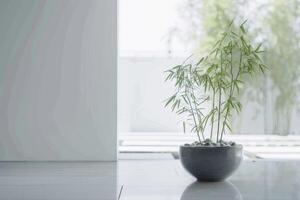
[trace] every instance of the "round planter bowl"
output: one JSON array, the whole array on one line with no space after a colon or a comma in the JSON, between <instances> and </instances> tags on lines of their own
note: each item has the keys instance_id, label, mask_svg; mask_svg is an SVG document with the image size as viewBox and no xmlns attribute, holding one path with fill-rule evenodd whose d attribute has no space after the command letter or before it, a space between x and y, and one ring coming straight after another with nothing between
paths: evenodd
<instances>
[{"instance_id":1,"label":"round planter bowl","mask_svg":"<svg viewBox=\"0 0 300 200\"><path fill-rule=\"evenodd\" d=\"M222 181L229 177L239 166L242 160L243 154L243 149L242 145L233 145L235 146L214 147L192 146L180 146L180 159L182 164L187 171L195 177L196 177L198 181L215 182Z\"/></svg>"}]
</instances>

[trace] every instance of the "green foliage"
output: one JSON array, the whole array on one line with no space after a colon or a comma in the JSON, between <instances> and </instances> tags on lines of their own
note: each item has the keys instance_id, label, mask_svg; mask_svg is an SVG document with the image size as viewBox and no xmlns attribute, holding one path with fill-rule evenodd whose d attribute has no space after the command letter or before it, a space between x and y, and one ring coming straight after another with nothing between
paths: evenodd
<instances>
[{"instance_id":1,"label":"green foliage","mask_svg":"<svg viewBox=\"0 0 300 200\"><path fill-rule=\"evenodd\" d=\"M285 135L291 133L291 120L299 107L299 103L300 51L300 34L299 30L300 4L300 0L272 0L260 1L256 0L252 1L226 0L184 0L181 7L179 14L183 20L183 24L187 24L187 27L175 27L183 32L182 39L192 44L196 44L195 47L199 52L207 51L212 45L216 39L217 35L232 18L238 20L249 15L252 21L247 24L251 32L250 40L253 42L263 42L267 52L261 57L264 63L270 68L264 77L255 77L243 80L247 89L241 91L239 97L244 105L250 102L256 111L255 116L262 112L264 119L264 133ZM254 6L256 12L246 12ZM233 24L231 28L237 31L239 27ZM240 126L237 122L236 130ZM240 116L238 121L242 120Z\"/></svg>"},{"instance_id":2,"label":"green foliage","mask_svg":"<svg viewBox=\"0 0 300 200\"><path fill-rule=\"evenodd\" d=\"M265 62L270 66L270 72L269 76L272 81L276 94L274 104L274 110L273 114L274 118L274 126L272 132L278 134L285 135L290 133L290 123L293 112L298 105L299 80L300 64L300 50L299 46L300 42L299 30L297 30L297 21L299 21L299 10L300 2L297 0L283 1L285 0L272 0L270 5L272 9L265 21L265 27L268 27L269 33L262 32L265 36L269 38L267 42L268 47L268 51L264 58Z\"/></svg>"},{"instance_id":3,"label":"green foliage","mask_svg":"<svg viewBox=\"0 0 300 200\"><path fill-rule=\"evenodd\" d=\"M244 26L246 21L239 26L238 32L232 29L232 21L222 34L220 34L213 47L206 56L199 59L193 60L192 57L187 58L183 63L172 68L166 71L166 81L173 81L175 88L174 94L166 100L166 106L170 106L173 111L180 115L186 115L186 120L184 123L184 130L187 122L191 127L191 131L196 133L200 142L207 138L204 133L205 129L210 125L210 139L215 139L217 143L221 141L226 130L231 130L231 117L234 112L238 113L242 110L242 105L237 96L243 88L243 81L246 76L252 76L264 72L266 67L262 62L260 58L261 50L261 44L255 47L250 42L248 38L247 32Z\"/></svg>"}]
</instances>

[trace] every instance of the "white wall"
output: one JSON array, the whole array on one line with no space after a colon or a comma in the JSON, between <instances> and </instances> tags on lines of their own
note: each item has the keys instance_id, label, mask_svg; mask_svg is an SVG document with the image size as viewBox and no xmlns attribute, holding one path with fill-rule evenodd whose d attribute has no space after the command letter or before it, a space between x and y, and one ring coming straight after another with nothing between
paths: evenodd
<instances>
[{"instance_id":1,"label":"white wall","mask_svg":"<svg viewBox=\"0 0 300 200\"><path fill-rule=\"evenodd\" d=\"M0 160L116 160L117 148L117 27L117 0L0 0Z\"/></svg>"},{"instance_id":2,"label":"white wall","mask_svg":"<svg viewBox=\"0 0 300 200\"><path fill-rule=\"evenodd\" d=\"M186 58L163 58L147 57L149 58L141 57L121 57L119 61L119 97L120 101L118 113L119 115L119 124L120 132L178 132L182 131L182 123L179 117L169 109L164 107L165 101L174 91L173 85L165 81L165 75L164 71L170 67L182 62Z\"/></svg>"}]
</instances>

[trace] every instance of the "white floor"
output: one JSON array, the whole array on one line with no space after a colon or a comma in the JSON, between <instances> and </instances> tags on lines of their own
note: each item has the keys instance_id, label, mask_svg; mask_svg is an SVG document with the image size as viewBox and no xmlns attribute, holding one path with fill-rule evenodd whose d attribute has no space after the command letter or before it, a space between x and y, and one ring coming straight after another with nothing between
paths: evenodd
<instances>
[{"instance_id":1,"label":"white floor","mask_svg":"<svg viewBox=\"0 0 300 200\"><path fill-rule=\"evenodd\" d=\"M126 200L208 200L212 199L217 200L230 200L241 199L248 200L288 199L295 200L300 199L300 161L279 162L271 161L253 162L245 161L240 168L228 181L221 183L196 183L194 178L185 172L181 166L178 160L122 160L117 163L109 162L45 162L41 163L37 162L4 162L0 163L0 199L7 199L11 200L20 199L54 199L71 199Z\"/></svg>"}]
</instances>

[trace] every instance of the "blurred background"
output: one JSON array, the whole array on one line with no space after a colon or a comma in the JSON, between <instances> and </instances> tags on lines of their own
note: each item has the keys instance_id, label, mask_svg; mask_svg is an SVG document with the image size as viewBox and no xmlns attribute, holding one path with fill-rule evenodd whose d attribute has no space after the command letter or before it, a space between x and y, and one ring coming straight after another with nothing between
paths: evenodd
<instances>
[{"instance_id":1,"label":"blurred background","mask_svg":"<svg viewBox=\"0 0 300 200\"><path fill-rule=\"evenodd\" d=\"M245 145L249 155L258 158L295 159L300 158L300 116L299 99L300 89L299 84L300 62L300 13L300 0L254 0L250 1L242 0L160 0L119 0L119 70L118 74L119 82L119 114L120 152L176 152L178 145L194 140L194 134L183 134L180 118L174 113L164 107L164 101L173 91L172 85L164 82L165 75L163 71L181 62L192 53L201 54L215 41L218 35L229 23L234 18L235 26L247 19L247 26L253 44L263 42L266 52L262 58L270 70L264 76L246 81L244 92L240 95L243 105L243 112L233 119L233 133L227 136L227 140L235 140Z\"/></svg>"}]
</instances>

